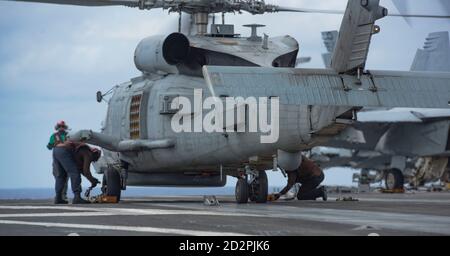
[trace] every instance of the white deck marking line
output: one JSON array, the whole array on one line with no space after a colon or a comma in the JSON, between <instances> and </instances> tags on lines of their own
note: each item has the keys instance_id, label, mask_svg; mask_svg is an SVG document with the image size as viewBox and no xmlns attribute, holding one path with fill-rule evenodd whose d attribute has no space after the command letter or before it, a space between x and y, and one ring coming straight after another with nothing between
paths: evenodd
<instances>
[{"instance_id":1,"label":"white deck marking line","mask_svg":"<svg viewBox=\"0 0 450 256\"><path fill-rule=\"evenodd\" d=\"M278 205L274 208L269 205L254 205L251 210L239 205L231 206L219 208L212 208L210 212L215 212L219 210L225 212L256 214L260 217L270 218L297 219L330 223L346 224L355 226L368 225L384 229L410 231L450 235L450 231L448 228L450 225L450 217L421 214L396 213L373 211L350 210L311 208L305 208L289 206L284 206ZM182 209L191 210L193 206L180 204L172 207ZM203 210L203 205L193 209ZM168 206L164 204L158 204L161 206Z\"/></svg>"},{"instance_id":2,"label":"white deck marking line","mask_svg":"<svg viewBox=\"0 0 450 256\"><path fill-rule=\"evenodd\" d=\"M99 208L93 209L89 208L77 207L77 211L84 210L84 212L75 212L31 213L14 213L0 214L0 218L30 217L73 217L80 216L78 217L87 216L117 216L121 215L128 216L161 215L193 215L216 216L223 216L240 217L244 216L249 217L259 217L259 214L242 213L224 212L218 212L194 210L176 209L167 210L157 209L145 209L123 208ZM37 209L41 210L45 209L50 210L73 210L73 208L61 206L52 207L46 206L41 207L27 206L17 207L19 206L0 206L0 209L33 210Z\"/></svg>"},{"instance_id":3,"label":"white deck marking line","mask_svg":"<svg viewBox=\"0 0 450 256\"><path fill-rule=\"evenodd\" d=\"M170 234L182 235L193 236L248 236L247 234L237 233L218 232L180 229L159 228L151 227L124 226L102 225L80 224L61 223L39 222L0 220L0 224L11 225L18 225L39 226L57 228L66 228L85 229L118 231L139 232L149 233Z\"/></svg>"},{"instance_id":4,"label":"white deck marking line","mask_svg":"<svg viewBox=\"0 0 450 256\"><path fill-rule=\"evenodd\" d=\"M172 209L168 210L156 209L146 209L124 208L108 208L103 210L106 212L113 213L120 215L195 215L218 216L240 216L257 217L261 214L252 213L254 214L248 213L242 213L244 212L238 213L228 212L197 210L188 210Z\"/></svg>"},{"instance_id":5,"label":"white deck marking line","mask_svg":"<svg viewBox=\"0 0 450 256\"><path fill-rule=\"evenodd\" d=\"M103 208L98 208L92 207L94 208L86 207L64 206L62 206L54 205L56 206L37 206L17 205L10 206L6 205L0 205L0 209L13 210L62 210L83 211L102 211Z\"/></svg>"},{"instance_id":6,"label":"white deck marking line","mask_svg":"<svg viewBox=\"0 0 450 256\"><path fill-rule=\"evenodd\" d=\"M11 214L0 214L0 218L19 218L38 217L87 217L108 216L113 216L117 215L117 214L105 212L62 212L60 213L27 213L21 214L23 213Z\"/></svg>"}]
</instances>

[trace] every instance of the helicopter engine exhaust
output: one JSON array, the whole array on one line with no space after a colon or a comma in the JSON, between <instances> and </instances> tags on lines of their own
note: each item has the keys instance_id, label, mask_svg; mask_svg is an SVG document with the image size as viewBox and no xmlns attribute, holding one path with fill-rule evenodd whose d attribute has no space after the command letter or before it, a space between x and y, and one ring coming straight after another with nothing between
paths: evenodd
<instances>
[{"instance_id":1,"label":"helicopter engine exhaust","mask_svg":"<svg viewBox=\"0 0 450 256\"><path fill-rule=\"evenodd\" d=\"M167 36L161 35L148 37L142 40L138 45L135 51L134 59L137 69L145 73L163 72L171 74L179 73L176 65L185 61L189 55L190 49L190 43L188 38L184 35L180 33L173 33Z\"/></svg>"}]
</instances>

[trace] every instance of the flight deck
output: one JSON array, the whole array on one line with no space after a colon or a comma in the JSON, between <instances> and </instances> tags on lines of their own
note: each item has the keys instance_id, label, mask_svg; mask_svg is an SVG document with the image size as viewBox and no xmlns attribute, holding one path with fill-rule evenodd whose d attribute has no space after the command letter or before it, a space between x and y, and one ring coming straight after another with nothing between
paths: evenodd
<instances>
[{"instance_id":1,"label":"flight deck","mask_svg":"<svg viewBox=\"0 0 450 256\"><path fill-rule=\"evenodd\" d=\"M118 204L103 204L54 206L50 200L0 200L0 235L74 236L121 235L131 236L138 235L160 236L165 235L216 236L299 236L309 235L316 236L328 235L371 236L450 235L450 193L421 193L389 194L330 195L329 201L308 202L304 201L281 201L264 204L253 204L239 205L235 203L233 197L218 197L220 206L205 206L202 196L126 198ZM359 199L356 201L336 201L337 198L345 198Z\"/></svg>"}]
</instances>

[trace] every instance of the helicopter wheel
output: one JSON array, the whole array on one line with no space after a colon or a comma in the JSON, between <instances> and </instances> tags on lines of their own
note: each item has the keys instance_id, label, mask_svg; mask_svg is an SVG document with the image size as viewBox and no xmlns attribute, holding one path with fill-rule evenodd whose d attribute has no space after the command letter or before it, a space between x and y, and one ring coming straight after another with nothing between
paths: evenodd
<instances>
[{"instance_id":1,"label":"helicopter wheel","mask_svg":"<svg viewBox=\"0 0 450 256\"><path fill-rule=\"evenodd\" d=\"M102 192L107 196L113 196L117 197L117 200L120 201L121 195L121 179L120 175L117 171L112 169L108 169L105 173L103 177L103 179Z\"/></svg>"},{"instance_id":2,"label":"helicopter wheel","mask_svg":"<svg viewBox=\"0 0 450 256\"><path fill-rule=\"evenodd\" d=\"M386 171L385 178L385 185L387 190L403 189L404 185L404 177L401 171L397 169L393 169Z\"/></svg>"},{"instance_id":3,"label":"helicopter wheel","mask_svg":"<svg viewBox=\"0 0 450 256\"><path fill-rule=\"evenodd\" d=\"M248 203L249 197L249 186L247 182L247 177L243 178L238 178L238 182L237 180L235 191L236 201L238 204L244 204Z\"/></svg>"},{"instance_id":4,"label":"helicopter wheel","mask_svg":"<svg viewBox=\"0 0 450 256\"><path fill-rule=\"evenodd\" d=\"M262 204L267 203L268 189L268 180L267 175L265 171L259 171L259 175L258 176L253 183L249 185L250 193L250 201Z\"/></svg>"}]
</instances>

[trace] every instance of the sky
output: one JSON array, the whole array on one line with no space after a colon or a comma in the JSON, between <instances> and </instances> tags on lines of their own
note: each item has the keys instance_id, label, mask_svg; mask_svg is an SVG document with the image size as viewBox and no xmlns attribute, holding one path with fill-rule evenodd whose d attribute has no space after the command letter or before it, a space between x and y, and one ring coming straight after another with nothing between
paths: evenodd
<instances>
[{"instance_id":1,"label":"sky","mask_svg":"<svg viewBox=\"0 0 450 256\"><path fill-rule=\"evenodd\" d=\"M82 7L14 2L0 0L0 119L0 158L2 165L0 169L0 188L44 188L53 186L53 178L51 174L51 152L45 148L56 121L63 119L69 124L72 130L87 129L99 130L107 108L106 103L98 104L95 100L95 92L100 90L105 92L115 85L140 75L133 62L134 49L140 40L150 35L167 34L177 31L177 15L171 15L161 10L141 11L137 9L118 7ZM367 69L398 70L408 70L417 49L421 47L428 33L449 30L450 23L445 21L419 19L410 21L411 26L401 18L386 18L376 23L382 27L382 32L374 37L367 65ZM342 16L337 15L283 13L260 16L227 14L227 23L235 23L237 32L248 36L249 30L240 25L252 23L267 24L266 28L259 30L271 36L291 35L300 42L300 56L312 56L312 62L302 67L323 68L321 55L325 50L321 40L320 31L339 29ZM346 0L280 0L265 2L294 7L334 9L345 10ZM327 173L326 184L351 184L352 170L335 169ZM410 13L440 13L439 6L431 1L409 1L413 4ZM270 185L279 187L286 182L279 173L270 175ZM397 11L389 0L381 3L393 12Z\"/></svg>"}]
</instances>

